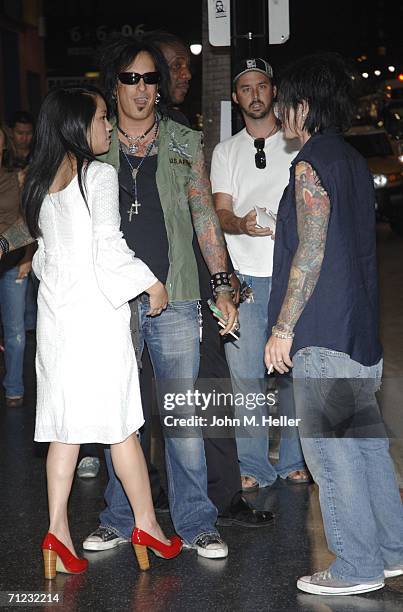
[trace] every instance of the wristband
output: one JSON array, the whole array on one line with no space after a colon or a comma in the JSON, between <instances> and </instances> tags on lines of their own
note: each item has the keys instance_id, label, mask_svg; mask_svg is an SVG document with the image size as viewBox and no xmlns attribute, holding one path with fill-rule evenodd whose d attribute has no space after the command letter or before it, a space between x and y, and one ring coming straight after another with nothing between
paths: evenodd
<instances>
[{"instance_id":1,"label":"wristband","mask_svg":"<svg viewBox=\"0 0 403 612\"><path fill-rule=\"evenodd\" d=\"M216 296L216 292L232 290L230 283L230 274L227 272L219 272L211 275L210 281L212 288L213 295ZM223 287L228 287L228 289L223 289Z\"/></svg>"}]
</instances>

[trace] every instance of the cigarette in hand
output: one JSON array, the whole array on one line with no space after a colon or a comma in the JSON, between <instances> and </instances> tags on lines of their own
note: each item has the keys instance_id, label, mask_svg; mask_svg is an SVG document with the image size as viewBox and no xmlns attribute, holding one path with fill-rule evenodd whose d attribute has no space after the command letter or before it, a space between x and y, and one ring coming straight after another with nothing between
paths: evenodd
<instances>
[{"instance_id":1,"label":"cigarette in hand","mask_svg":"<svg viewBox=\"0 0 403 612\"><path fill-rule=\"evenodd\" d=\"M239 340L239 338L236 334L231 331L230 331L226 333L228 333L233 336L236 340ZM219 318L218 320L218 324L223 328L227 327L226 326Z\"/></svg>"},{"instance_id":2,"label":"cigarette in hand","mask_svg":"<svg viewBox=\"0 0 403 612\"><path fill-rule=\"evenodd\" d=\"M271 364L267 371L268 375L269 374L273 373L274 369L274 368L273 364Z\"/></svg>"}]
</instances>

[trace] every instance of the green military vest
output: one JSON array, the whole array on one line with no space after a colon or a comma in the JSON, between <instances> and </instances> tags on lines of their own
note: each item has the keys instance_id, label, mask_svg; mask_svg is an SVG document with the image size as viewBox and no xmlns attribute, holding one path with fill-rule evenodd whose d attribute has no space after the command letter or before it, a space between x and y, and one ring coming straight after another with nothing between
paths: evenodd
<instances>
[{"instance_id":1,"label":"green military vest","mask_svg":"<svg viewBox=\"0 0 403 612\"><path fill-rule=\"evenodd\" d=\"M196 300L200 298L198 271L192 244L193 236L193 225L189 206L188 189L189 182L193 174L193 164L200 153L201 146L201 133L193 130L168 118L164 118L160 120L159 133L159 145L156 177L157 187L163 211L168 241L169 270L166 285L170 301ZM119 171L119 144L117 130L115 126L109 152L98 159L113 165ZM116 125L116 121L111 121L112 125Z\"/></svg>"}]
</instances>

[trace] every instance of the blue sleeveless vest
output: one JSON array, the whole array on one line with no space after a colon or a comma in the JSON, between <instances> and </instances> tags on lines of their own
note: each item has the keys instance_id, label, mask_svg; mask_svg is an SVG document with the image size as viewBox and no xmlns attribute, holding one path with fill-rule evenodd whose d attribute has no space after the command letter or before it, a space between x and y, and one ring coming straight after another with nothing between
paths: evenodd
<instances>
[{"instance_id":1,"label":"blue sleeveless vest","mask_svg":"<svg viewBox=\"0 0 403 612\"><path fill-rule=\"evenodd\" d=\"M345 142L341 134L332 129L314 135L306 142L291 165L289 185L284 192L279 208L277 220L272 287L269 305L269 329L276 323L286 294L292 259L298 247L297 220L295 200L295 166L300 161L309 162L316 171L330 199L331 207L324 258L318 282L294 330L295 334L291 355L307 346L318 346L346 353L354 360L366 366L374 365L382 357L382 349L378 337L378 301L375 224L375 198L373 181L364 158Z\"/></svg>"}]
</instances>

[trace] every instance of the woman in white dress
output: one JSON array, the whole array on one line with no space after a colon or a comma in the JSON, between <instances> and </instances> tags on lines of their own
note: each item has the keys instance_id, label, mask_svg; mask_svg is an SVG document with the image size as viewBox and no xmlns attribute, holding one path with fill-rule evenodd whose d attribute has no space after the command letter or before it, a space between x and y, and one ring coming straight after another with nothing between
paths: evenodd
<instances>
[{"instance_id":1,"label":"woman in white dress","mask_svg":"<svg viewBox=\"0 0 403 612\"><path fill-rule=\"evenodd\" d=\"M113 463L132 507L136 524L132 540L141 569L148 569L147 546L161 556L169 558L178 555L183 544L178 536L166 539L155 518L146 466L136 433L143 423L136 359L131 340L129 300L143 292L150 295L150 316L157 316L167 305L167 294L165 288L127 246L119 229L118 178L115 169L94 159L109 149L111 127L108 121L105 100L97 89L58 89L49 94L42 105L34 138L32 162L26 180L23 199L27 222L32 235L38 239L38 248L33 261L34 270L39 279L36 371L37 375L37 408L35 441L50 443L47 459L47 476L50 523L48 533L42 543L46 578L53 578L58 570L76 574L86 569L88 561L77 558L69 531L67 505L81 443L94 442L110 444Z\"/></svg>"}]
</instances>

